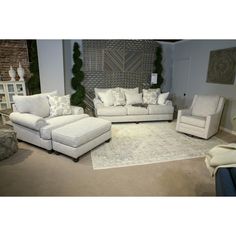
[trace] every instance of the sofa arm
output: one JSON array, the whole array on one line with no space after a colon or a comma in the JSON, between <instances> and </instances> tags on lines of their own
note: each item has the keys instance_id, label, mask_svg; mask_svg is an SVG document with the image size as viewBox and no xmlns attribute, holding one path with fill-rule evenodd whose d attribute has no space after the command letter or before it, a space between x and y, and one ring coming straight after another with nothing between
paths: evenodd
<instances>
[{"instance_id":1,"label":"sofa arm","mask_svg":"<svg viewBox=\"0 0 236 236\"><path fill-rule=\"evenodd\" d=\"M170 100L166 100L165 105L172 106L173 106L172 101Z\"/></svg>"},{"instance_id":2,"label":"sofa arm","mask_svg":"<svg viewBox=\"0 0 236 236\"><path fill-rule=\"evenodd\" d=\"M84 109L81 107L75 106L71 106L72 114L75 115L84 114Z\"/></svg>"},{"instance_id":3,"label":"sofa arm","mask_svg":"<svg viewBox=\"0 0 236 236\"><path fill-rule=\"evenodd\" d=\"M93 101L95 109L101 108L104 107L103 103L100 99L96 98L94 98Z\"/></svg>"},{"instance_id":4,"label":"sofa arm","mask_svg":"<svg viewBox=\"0 0 236 236\"><path fill-rule=\"evenodd\" d=\"M14 112L12 113L11 113L9 117L12 122L23 126L34 130L38 131L43 127L47 125L47 123L44 118L32 114L26 113Z\"/></svg>"},{"instance_id":5,"label":"sofa arm","mask_svg":"<svg viewBox=\"0 0 236 236\"><path fill-rule=\"evenodd\" d=\"M184 115L191 115L192 114L192 110L190 109L185 109L181 110L178 110L178 118L180 115L180 117Z\"/></svg>"},{"instance_id":6,"label":"sofa arm","mask_svg":"<svg viewBox=\"0 0 236 236\"><path fill-rule=\"evenodd\" d=\"M208 134L211 135L218 131L221 115L221 113L216 113L212 115L208 115L206 118L206 126L205 126L208 131Z\"/></svg>"}]
</instances>

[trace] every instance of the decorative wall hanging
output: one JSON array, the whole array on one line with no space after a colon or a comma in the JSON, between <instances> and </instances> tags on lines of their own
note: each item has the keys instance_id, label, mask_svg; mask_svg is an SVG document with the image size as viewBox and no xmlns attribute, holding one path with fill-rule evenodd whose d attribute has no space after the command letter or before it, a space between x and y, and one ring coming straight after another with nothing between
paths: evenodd
<instances>
[{"instance_id":1,"label":"decorative wall hanging","mask_svg":"<svg viewBox=\"0 0 236 236\"><path fill-rule=\"evenodd\" d=\"M236 73L236 47L232 48L230 48L211 51L210 54L208 70L207 78L206 82L210 83L225 84L234 84Z\"/></svg>"}]
</instances>

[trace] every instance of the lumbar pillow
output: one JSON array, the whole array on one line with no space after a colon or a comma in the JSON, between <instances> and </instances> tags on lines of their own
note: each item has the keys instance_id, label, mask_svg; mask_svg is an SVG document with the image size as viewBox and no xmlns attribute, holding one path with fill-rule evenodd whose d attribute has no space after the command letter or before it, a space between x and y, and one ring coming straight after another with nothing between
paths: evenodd
<instances>
[{"instance_id":1,"label":"lumbar pillow","mask_svg":"<svg viewBox=\"0 0 236 236\"><path fill-rule=\"evenodd\" d=\"M105 92L98 92L98 96L100 100L104 103L104 107L105 105L106 107L114 105L114 99L113 94L111 89L110 89Z\"/></svg>"},{"instance_id":2,"label":"lumbar pillow","mask_svg":"<svg viewBox=\"0 0 236 236\"><path fill-rule=\"evenodd\" d=\"M48 98L47 96L50 95L57 95L57 91L52 91L54 92L38 94L29 96L19 96L15 95L13 96L13 100L15 104L17 111L21 113L28 113L41 117L48 117L50 114L50 108Z\"/></svg>"},{"instance_id":3,"label":"lumbar pillow","mask_svg":"<svg viewBox=\"0 0 236 236\"><path fill-rule=\"evenodd\" d=\"M157 92L155 91L151 91L143 89L143 102L146 104L153 104L153 105L157 103Z\"/></svg>"},{"instance_id":4,"label":"lumbar pillow","mask_svg":"<svg viewBox=\"0 0 236 236\"><path fill-rule=\"evenodd\" d=\"M129 105L143 103L142 94L142 93L137 94L135 93L125 93L126 99L126 104Z\"/></svg>"},{"instance_id":5,"label":"lumbar pillow","mask_svg":"<svg viewBox=\"0 0 236 236\"><path fill-rule=\"evenodd\" d=\"M113 90L112 92L114 99L114 106L118 106L122 105L121 106L126 104L125 96L124 93L120 92L117 92Z\"/></svg>"},{"instance_id":6,"label":"lumbar pillow","mask_svg":"<svg viewBox=\"0 0 236 236\"><path fill-rule=\"evenodd\" d=\"M63 115L68 115L72 114L72 111L70 105L70 95L60 96L54 96L48 95L49 102L50 106L50 117L62 116Z\"/></svg>"},{"instance_id":7,"label":"lumbar pillow","mask_svg":"<svg viewBox=\"0 0 236 236\"><path fill-rule=\"evenodd\" d=\"M165 105L167 99L169 95L169 92L165 93L163 93L158 96L158 98L157 103L161 105Z\"/></svg>"}]
</instances>

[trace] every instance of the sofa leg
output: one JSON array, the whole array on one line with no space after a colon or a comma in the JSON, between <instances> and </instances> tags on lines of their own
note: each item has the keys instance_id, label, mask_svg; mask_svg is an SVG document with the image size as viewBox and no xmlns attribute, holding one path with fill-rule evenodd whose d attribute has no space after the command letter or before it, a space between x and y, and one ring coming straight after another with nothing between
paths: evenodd
<instances>
[{"instance_id":1,"label":"sofa leg","mask_svg":"<svg viewBox=\"0 0 236 236\"><path fill-rule=\"evenodd\" d=\"M53 153L53 149L46 151L49 153L47 154L52 154Z\"/></svg>"},{"instance_id":2,"label":"sofa leg","mask_svg":"<svg viewBox=\"0 0 236 236\"><path fill-rule=\"evenodd\" d=\"M139 124L141 122L136 122L134 123Z\"/></svg>"},{"instance_id":3,"label":"sofa leg","mask_svg":"<svg viewBox=\"0 0 236 236\"><path fill-rule=\"evenodd\" d=\"M78 162L80 158L79 157L77 158L73 158L74 163L75 162Z\"/></svg>"},{"instance_id":4,"label":"sofa leg","mask_svg":"<svg viewBox=\"0 0 236 236\"><path fill-rule=\"evenodd\" d=\"M18 139L17 140L19 143L24 141L21 141L23 140Z\"/></svg>"},{"instance_id":5,"label":"sofa leg","mask_svg":"<svg viewBox=\"0 0 236 236\"><path fill-rule=\"evenodd\" d=\"M53 152L57 155L60 155L60 153L56 151Z\"/></svg>"},{"instance_id":6,"label":"sofa leg","mask_svg":"<svg viewBox=\"0 0 236 236\"><path fill-rule=\"evenodd\" d=\"M104 142L109 143L111 141L111 138L107 140Z\"/></svg>"},{"instance_id":7,"label":"sofa leg","mask_svg":"<svg viewBox=\"0 0 236 236\"><path fill-rule=\"evenodd\" d=\"M173 120L168 120L168 123L171 123L172 121Z\"/></svg>"}]
</instances>

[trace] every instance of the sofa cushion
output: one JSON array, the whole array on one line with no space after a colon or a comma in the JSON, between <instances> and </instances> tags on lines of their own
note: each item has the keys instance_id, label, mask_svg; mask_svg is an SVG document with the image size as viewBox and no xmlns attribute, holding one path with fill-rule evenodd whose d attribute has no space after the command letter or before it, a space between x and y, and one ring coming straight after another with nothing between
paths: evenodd
<instances>
[{"instance_id":1,"label":"sofa cushion","mask_svg":"<svg viewBox=\"0 0 236 236\"><path fill-rule=\"evenodd\" d=\"M94 89L95 93L95 98L99 98L98 95L99 92L105 92L109 90L110 90L118 92L120 91L120 88L118 87L114 88L96 88Z\"/></svg>"},{"instance_id":2,"label":"sofa cushion","mask_svg":"<svg viewBox=\"0 0 236 236\"><path fill-rule=\"evenodd\" d=\"M60 127L65 125L79 120L85 118L89 116L86 114L82 114L80 115L76 115L60 116L56 117L48 118L45 119L47 123L47 125L41 128L40 131L41 138L46 139L51 139L51 134L52 130L53 130Z\"/></svg>"},{"instance_id":3,"label":"sofa cushion","mask_svg":"<svg viewBox=\"0 0 236 236\"><path fill-rule=\"evenodd\" d=\"M129 105L135 104L139 104L143 103L142 94L143 93L125 93L126 99L126 104Z\"/></svg>"},{"instance_id":4,"label":"sofa cushion","mask_svg":"<svg viewBox=\"0 0 236 236\"><path fill-rule=\"evenodd\" d=\"M54 91L50 93L44 93L35 95L27 96L16 96L18 95L13 96L13 100L15 104L17 111L21 113L29 113L37 116L44 117L48 117L50 113L49 110L49 104L48 100L47 95L57 95L57 91Z\"/></svg>"},{"instance_id":5,"label":"sofa cushion","mask_svg":"<svg viewBox=\"0 0 236 236\"><path fill-rule=\"evenodd\" d=\"M194 102L192 110L192 115L199 116L206 116L210 115L215 114L217 109L220 97L219 96L203 95L198 95L195 101Z\"/></svg>"},{"instance_id":6,"label":"sofa cushion","mask_svg":"<svg viewBox=\"0 0 236 236\"><path fill-rule=\"evenodd\" d=\"M184 115L185 116L181 116L181 122L187 124L195 126L204 128L205 127L206 119L205 117L194 116L190 116Z\"/></svg>"},{"instance_id":7,"label":"sofa cushion","mask_svg":"<svg viewBox=\"0 0 236 236\"><path fill-rule=\"evenodd\" d=\"M153 115L154 114L172 114L174 110L174 109L172 105L148 105L148 108L149 114Z\"/></svg>"},{"instance_id":8,"label":"sofa cushion","mask_svg":"<svg viewBox=\"0 0 236 236\"><path fill-rule=\"evenodd\" d=\"M105 107L97 108L97 115L100 116L120 116L127 115L127 111L126 107L120 106L115 106L117 107L111 106L113 107Z\"/></svg>"},{"instance_id":9,"label":"sofa cushion","mask_svg":"<svg viewBox=\"0 0 236 236\"><path fill-rule=\"evenodd\" d=\"M118 106L127 104L126 103L125 96L125 94L121 92L112 91L112 92L114 99L114 106Z\"/></svg>"},{"instance_id":10,"label":"sofa cushion","mask_svg":"<svg viewBox=\"0 0 236 236\"><path fill-rule=\"evenodd\" d=\"M159 94L158 98L157 99L157 104L161 105L165 105L166 102L169 95L169 92L165 93L163 93Z\"/></svg>"},{"instance_id":11,"label":"sofa cushion","mask_svg":"<svg viewBox=\"0 0 236 236\"><path fill-rule=\"evenodd\" d=\"M157 96L158 96L156 91L151 91L143 89L143 103L148 104L152 104L152 105L157 103Z\"/></svg>"},{"instance_id":12,"label":"sofa cushion","mask_svg":"<svg viewBox=\"0 0 236 236\"><path fill-rule=\"evenodd\" d=\"M138 94L139 92L139 88L137 87L135 88L120 88L120 91L125 94L128 93L134 93Z\"/></svg>"},{"instance_id":13,"label":"sofa cushion","mask_svg":"<svg viewBox=\"0 0 236 236\"><path fill-rule=\"evenodd\" d=\"M89 117L76 122L74 122L65 126L52 131L52 137L53 141L72 147L78 147L94 139L107 132L111 129L111 122L106 120L92 117Z\"/></svg>"},{"instance_id":14,"label":"sofa cushion","mask_svg":"<svg viewBox=\"0 0 236 236\"><path fill-rule=\"evenodd\" d=\"M108 107L114 105L114 97L112 91L113 90L108 90L104 92L98 92L98 96L99 98L103 103L105 107Z\"/></svg>"},{"instance_id":15,"label":"sofa cushion","mask_svg":"<svg viewBox=\"0 0 236 236\"><path fill-rule=\"evenodd\" d=\"M148 109L144 107L128 106L126 106L127 110L127 114L130 115L148 115Z\"/></svg>"}]
</instances>

